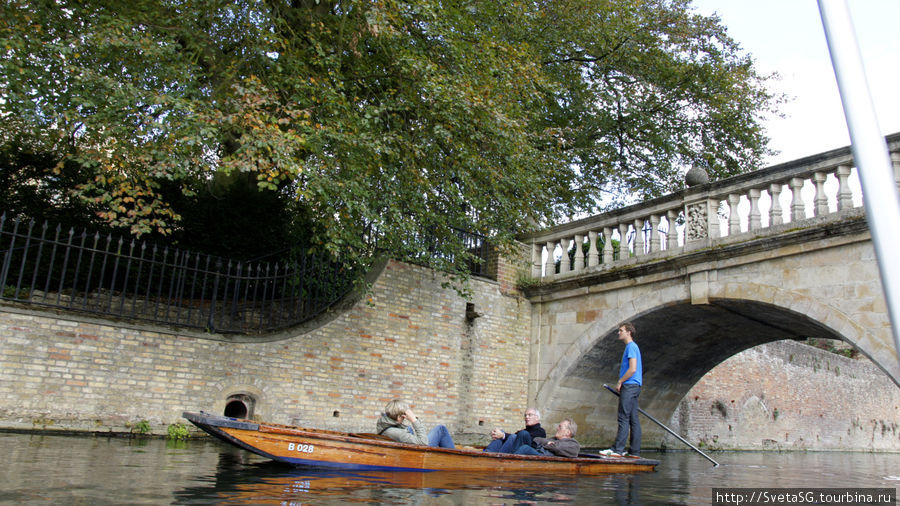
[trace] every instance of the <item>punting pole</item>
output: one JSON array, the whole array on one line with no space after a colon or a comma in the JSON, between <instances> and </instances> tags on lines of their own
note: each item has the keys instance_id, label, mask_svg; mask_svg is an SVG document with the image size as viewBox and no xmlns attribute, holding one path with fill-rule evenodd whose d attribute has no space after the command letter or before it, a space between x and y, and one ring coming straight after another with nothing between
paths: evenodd
<instances>
[{"instance_id":1,"label":"punting pole","mask_svg":"<svg viewBox=\"0 0 900 506\"><path fill-rule=\"evenodd\" d=\"M873 241L892 328L895 350L900 361L900 263L895 260L900 249L900 205L893 175L893 170L885 141L881 134L868 86L846 0L818 0L819 9L851 139L851 148L861 183L866 214Z\"/></svg>"},{"instance_id":2,"label":"punting pole","mask_svg":"<svg viewBox=\"0 0 900 506\"><path fill-rule=\"evenodd\" d=\"M711 462L717 467L720 465L714 460L683 438L675 432L647 413L638 406L638 411L684 443L699 453ZM614 394L614 395L619 396L618 392L606 384L602 386Z\"/></svg>"}]
</instances>

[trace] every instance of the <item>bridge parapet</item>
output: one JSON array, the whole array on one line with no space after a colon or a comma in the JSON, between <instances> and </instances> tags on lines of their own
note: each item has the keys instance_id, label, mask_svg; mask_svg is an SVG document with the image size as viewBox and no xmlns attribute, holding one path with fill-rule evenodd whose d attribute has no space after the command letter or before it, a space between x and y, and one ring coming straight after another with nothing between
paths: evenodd
<instances>
[{"instance_id":1,"label":"bridge parapet","mask_svg":"<svg viewBox=\"0 0 900 506\"><path fill-rule=\"evenodd\" d=\"M583 270L594 270L628 264L650 256L673 256L703 247L715 246L718 241L745 233L758 234L779 225L828 216L838 219L849 209L862 206L862 195L857 180L850 146L747 173L719 181L696 186L669 195L558 226L523 237L523 241L532 245L532 278L549 280ZM900 133L886 137L894 168L895 183L900 192Z\"/></svg>"}]
</instances>

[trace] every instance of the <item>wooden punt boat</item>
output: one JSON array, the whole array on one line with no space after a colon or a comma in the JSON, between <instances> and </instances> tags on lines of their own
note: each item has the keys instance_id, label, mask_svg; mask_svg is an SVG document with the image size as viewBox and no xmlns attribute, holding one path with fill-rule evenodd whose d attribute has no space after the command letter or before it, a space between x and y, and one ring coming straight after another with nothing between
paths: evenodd
<instances>
[{"instance_id":1,"label":"wooden punt boat","mask_svg":"<svg viewBox=\"0 0 900 506\"><path fill-rule=\"evenodd\" d=\"M484 452L478 449L467 448L447 449L400 443L375 434L337 432L260 422L214 415L202 412L184 412L182 416L204 431L221 440L275 461L302 466L361 471L454 471L582 474L590 475L597 474L651 471L660 463L656 460L582 454L577 458L516 455Z\"/></svg>"}]
</instances>

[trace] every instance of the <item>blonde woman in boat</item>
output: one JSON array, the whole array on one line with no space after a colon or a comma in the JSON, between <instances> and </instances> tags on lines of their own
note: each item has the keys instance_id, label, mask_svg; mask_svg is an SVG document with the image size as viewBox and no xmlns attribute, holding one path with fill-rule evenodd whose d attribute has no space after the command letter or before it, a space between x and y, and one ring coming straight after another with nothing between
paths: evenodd
<instances>
[{"instance_id":1,"label":"blonde woman in boat","mask_svg":"<svg viewBox=\"0 0 900 506\"><path fill-rule=\"evenodd\" d=\"M405 401L398 399L394 399L387 404L375 427L378 433L384 435L397 442L424 445L445 448L455 448L452 438L447 428L443 425L438 425L426 434L424 425L416 416ZM404 422L409 422L408 427Z\"/></svg>"}]
</instances>

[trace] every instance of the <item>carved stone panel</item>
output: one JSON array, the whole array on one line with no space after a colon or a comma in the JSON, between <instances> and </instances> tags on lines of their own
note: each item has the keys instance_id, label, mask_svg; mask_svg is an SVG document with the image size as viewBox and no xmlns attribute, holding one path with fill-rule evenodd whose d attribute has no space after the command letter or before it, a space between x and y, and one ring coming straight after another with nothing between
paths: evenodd
<instances>
[{"instance_id":1,"label":"carved stone panel","mask_svg":"<svg viewBox=\"0 0 900 506\"><path fill-rule=\"evenodd\" d=\"M690 241L704 239L708 238L707 221L707 206L703 203L687 205L686 241Z\"/></svg>"}]
</instances>

